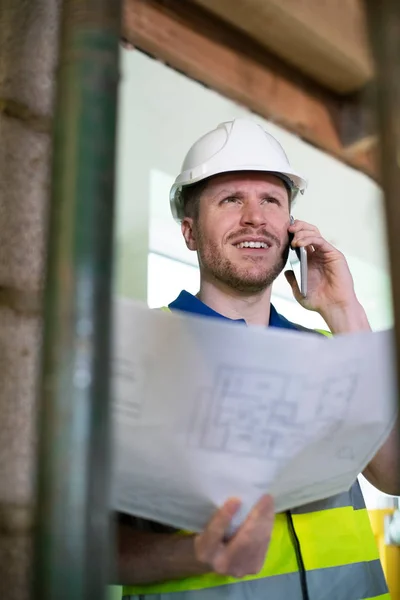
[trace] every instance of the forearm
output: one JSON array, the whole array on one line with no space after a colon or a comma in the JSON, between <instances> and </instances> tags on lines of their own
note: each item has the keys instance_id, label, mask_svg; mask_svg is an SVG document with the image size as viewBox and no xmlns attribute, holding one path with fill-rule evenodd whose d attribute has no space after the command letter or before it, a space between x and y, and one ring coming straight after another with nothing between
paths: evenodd
<instances>
[{"instance_id":1,"label":"forearm","mask_svg":"<svg viewBox=\"0 0 400 600\"><path fill-rule=\"evenodd\" d=\"M362 306L358 301L353 301L355 302L345 307L332 307L321 313L329 328L333 334L340 334L361 331L370 331L371 329L366 313Z\"/></svg>"},{"instance_id":2,"label":"forearm","mask_svg":"<svg viewBox=\"0 0 400 600\"><path fill-rule=\"evenodd\" d=\"M397 422L394 429L386 442L366 468L363 473L369 482L383 492L392 495L400 495L400 470L398 428ZM332 308L328 310L322 315L333 334L337 334L371 330L365 311L358 301L354 301L345 308Z\"/></svg>"},{"instance_id":3,"label":"forearm","mask_svg":"<svg viewBox=\"0 0 400 600\"><path fill-rule=\"evenodd\" d=\"M398 430L399 424L397 419L392 431L385 443L378 452L363 472L363 474L370 483L384 493L396 496L400 495L400 468L399 445L399 439Z\"/></svg>"},{"instance_id":4,"label":"forearm","mask_svg":"<svg viewBox=\"0 0 400 600\"><path fill-rule=\"evenodd\" d=\"M135 530L131 525L124 523L118 523L117 527L118 549L118 563L117 567L118 579L117 583L121 585L133 585L155 583L173 579L181 579L187 577L206 573L210 570L206 565L196 560L194 549L193 536L167 533L157 533Z\"/></svg>"}]
</instances>

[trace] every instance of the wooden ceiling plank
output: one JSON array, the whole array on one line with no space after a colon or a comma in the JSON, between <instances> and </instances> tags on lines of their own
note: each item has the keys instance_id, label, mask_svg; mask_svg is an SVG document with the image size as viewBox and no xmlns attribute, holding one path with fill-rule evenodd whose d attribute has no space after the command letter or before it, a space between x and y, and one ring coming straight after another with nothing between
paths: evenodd
<instances>
[{"instance_id":1,"label":"wooden ceiling plank","mask_svg":"<svg viewBox=\"0 0 400 600\"><path fill-rule=\"evenodd\" d=\"M361 0L342 0L334 2L321 2L321 0L235 0L189 0L208 10L247 34L274 53L314 79L337 93L347 94L359 90L373 78L373 65L367 36L364 10Z\"/></svg>"}]
</instances>

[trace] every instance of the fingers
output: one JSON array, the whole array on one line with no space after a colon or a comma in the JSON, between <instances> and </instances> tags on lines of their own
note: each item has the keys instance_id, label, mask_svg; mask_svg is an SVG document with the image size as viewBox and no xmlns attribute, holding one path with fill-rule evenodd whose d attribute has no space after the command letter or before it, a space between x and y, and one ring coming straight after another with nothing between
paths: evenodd
<instances>
[{"instance_id":1,"label":"fingers","mask_svg":"<svg viewBox=\"0 0 400 600\"><path fill-rule=\"evenodd\" d=\"M216 573L238 577L258 573L263 566L269 543L274 521L274 510L273 501L270 496L263 496L253 508L244 522L232 538L226 541L225 536L233 516L237 511L241 502L235 499L228 500L221 509L216 512L203 533L195 538L195 550L197 559Z\"/></svg>"},{"instance_id":2,"label":"fingers","mask_svg":"<svg viewBox=\"0 0 400 600\"><path fill-rule=\"evenodd\" d=\"M293 238L292 247L305 247L308 249L316 251L328 252L332 251L337 252L337 250L328 242L323 238L311 232L306 231L302 231Z\"/></svg>"},{"instance_id":3,"label":"fingers","mask_svg":"<svg viewBox=\"0 0 400 600\"><path fill-rule=\"evenodd\" d=\"M204 563L213 567L214 561L224 544L224 540L225 536L233 517L238 510L241 504L239 499L231 498L217 511L211 519L206 528L201 534L196 537L195 542L195 547L197 558L200 562Z\"/></svg>"},{"instance_id":4,"label":"fingers","mask_svg":"<svg viewBox=\"0 0 400 600\"><path fill-rule=\"evenodd\" d=\"M289 227L289 231L294 234L294 236L291 245L293 248L298 247L306 247L309 254L316 250L324 252L328 252L332 251L337 252L337 249L324 239L321 235L317 227L303 221L297 220Z\"/></svg>"},{"instance_id":5,"label":"fingers","mask_svg":"<svg viewBox=\"0 0 400 600\"><path fill-rule=\"evenodd\" d=\"M299 220L295 220L295 221L289 228L290 231L295 234L301 231L306 231L311 232L318 236L320 236L321 235L317 227L304 221Z\"/></svg>"},{"instance_id":6,"label":"fingers","mask_svg":"<svg viewBox=\"0 0 400 600\"><path fill-rule=\"evenodd\" d=\"M235 535L217 555L214 565L215 570L219 573L224 574L229 574L235 577L242 577L246 575L255 574L259 572L263 566L268 548L274 521L274 510L272 498L269 496L263 496L250 513Z\"/></svg>"},{"instance_id":7,"label":"fingers","mask_svg":"<svg viewBox=\"0 0 400 600\"><path fill-rule=\"evenodd\" d=\"M293 271L289 270L284 273L286 278L292 289L293 294L295 298L299 300L301 298L302 298L301 294L295 275Z\"/></svg>"}]
</instances>

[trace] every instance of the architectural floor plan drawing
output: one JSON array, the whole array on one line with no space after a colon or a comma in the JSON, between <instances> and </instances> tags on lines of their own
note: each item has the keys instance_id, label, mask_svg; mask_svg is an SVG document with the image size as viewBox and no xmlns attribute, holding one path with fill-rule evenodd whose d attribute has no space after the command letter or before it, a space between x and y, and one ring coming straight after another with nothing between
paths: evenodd
<instances>
[{"instance_id":1,"label":"architectural floor plan drawing","mask_svg":"<svg viewBox=\"0 0 400 600\"><path fill-rule=\"evenodd\" d=\"M392 348L392 332L352 334L331 339L301 333L236 325L205 318L196 318L150 310L132 302L122 300L116 303L114 355L115 473L115 509L192 531L201 530L216 508L232 495L242 498L243 506L237 517L239 523L262 493L272 493L277 512L319 500L348 490L388 436L395 420L397 404Z\"/></svg>"},{"instance_id":2,"label":"architectural floor plan drawing","mask_svg":"<svg viewBox=\"0 0 400 600\"><path fill-rule=\"evenodd\" d=\"M326 422L327 436L332 436L345 420L352 396L356 390L358 376L356 372L349 372L348 368L340 375L309 385L306 377L292 377L286 374L267 370L256 370L249 368L221 366L215 374L214 383L211 389L202 391L193 409L193 419L188 438L189 445L218 452L263 457L270 460L284 459L288 453L295 453L313 434L313 424L318 422L322 425Z\"/></svg>"}]
</instances>

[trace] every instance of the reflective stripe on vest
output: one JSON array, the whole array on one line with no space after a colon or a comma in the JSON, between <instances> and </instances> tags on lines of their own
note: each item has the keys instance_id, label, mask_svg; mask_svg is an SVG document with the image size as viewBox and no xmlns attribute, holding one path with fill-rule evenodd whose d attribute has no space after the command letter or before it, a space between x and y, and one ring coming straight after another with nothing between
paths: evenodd
<instances>
[{"instance_id":1,"label":"reflective stripe on vest","mask_svg":"<svg viewBox=\"0 0 400 600\"><path fill-rule=\"evenodd\" d=\"M292 511L293 524L298 538L307 575L307 582L310 600L356 600L378 598L390 599L379 558L379 554L371 528L367 511L364 504L360 508L352 507L363 498L357 481L349 492L310 504ZM259 574L237 579L212 573L158 584L124 587L124 596L149 600L237 600L281 599L302 600L297 560L289 530L287 514L277 514L265 563Z\"/></svg>"},{"instance_id":2,"label":"reflective stripe on vest","mask_svg":"<svg viewBox=\"0 0 400 600\"><path fill-rule=\"evenodd\" d=\"M302 594L298 573L291 573L286 575L272 576L267 579L240 580L218 587L194 590L181 590L177 592L164 591L155 593L143 591L135 594L126 590L123 595L124 600L267 600L301 600ZM307 571L307 581L310 600L390 600L389 593L380 594L379 589L383 584L382 580L383 576L379 561L375 561L368 571L362 565L354 564L326 569L322 575L320 571ZM371 580L376 575L376 581Z\"/></svg>"},{"instance_id":3,"label":"reflective stripe on vest","mask_svg":"<svg viewBox=\"0 0 400 600\"><path fill-rule=\"evenodd\" d=\"M357 480L348 492L293 509L291 513L293 524L299 542L305 569L310 600L390 600L375 541L359 484ZM125 600L271 600L303 600L297 560L286 514L277 514L266 559L262 570L257 574L238 579L222 576L214 573L156 584L124 587L123 594ZM330 336L329 332L318 332ZM161 310L170 311L167 306Z\"/></svg>"}]
</instances>

